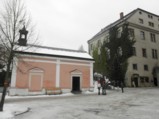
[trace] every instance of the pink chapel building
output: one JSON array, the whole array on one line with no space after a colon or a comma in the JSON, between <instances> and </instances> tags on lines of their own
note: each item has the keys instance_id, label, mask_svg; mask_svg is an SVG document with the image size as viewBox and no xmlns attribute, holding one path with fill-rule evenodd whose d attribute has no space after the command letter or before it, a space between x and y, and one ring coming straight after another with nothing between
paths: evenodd
<instances>
[{"instance_id":1,"label":"pink chapel building","mask_svg":"<svg viewBox=\"0 0 159 119\"><path fill-rule=\"evenodd\" d=\"M94 61L93 59L87 52L83 51L64 49L58 48L54 48L34 45L32 48L27 49L26 47L22 47L21 50L15 51L16 56L18 57L14 58L16 65L13 65L13 68L11 78L11 82L9 91L9 95L29 95L46 94L50 91L60 91L60 93L86 91L92 89L93 85L93 65Z\"/></svg>"}]
</instances>

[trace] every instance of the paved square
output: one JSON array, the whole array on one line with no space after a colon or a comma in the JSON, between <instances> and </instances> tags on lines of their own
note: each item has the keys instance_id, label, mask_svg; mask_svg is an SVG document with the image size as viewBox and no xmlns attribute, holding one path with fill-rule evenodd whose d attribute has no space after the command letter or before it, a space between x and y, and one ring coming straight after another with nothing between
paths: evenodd
<instances>
[{"instance_id":1,"label":"paved square","mask_svg":"<svg viewBox=\"0 0 159 119\"><path fill-rule=\"evenodd\" d=\"M125 88L125 92L121 94L121 90L117 91L118 90L111 90L107 91L107 95L99 95L95 94L87 95L80 94L80 95L61 97L52 97L25 99L18 99L14 100L14 101L10 99L6 101L6 106L11 104L17 106L26 107L30 107L31 109L29 112L15 117L15 119L69 119L158 119L159 117L159 89L157 88Z\"/></svg>"}]
</instances>

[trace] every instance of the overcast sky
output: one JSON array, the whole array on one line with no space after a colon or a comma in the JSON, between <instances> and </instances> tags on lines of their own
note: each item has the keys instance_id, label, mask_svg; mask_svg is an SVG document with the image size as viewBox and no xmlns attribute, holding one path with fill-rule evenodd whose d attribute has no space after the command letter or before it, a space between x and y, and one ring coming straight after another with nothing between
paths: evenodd
<instances>
[{"instance_id":1,"label":"overcast sky","mask_svg":"<svg viewBox=\"0 0 159 119\"><path fill-rule=\"evenodd\" d=\"M39 33L39 38L41 42L42 40L42 45L65 48L74 49L78 49L82 44L87 52L88 46L87 41L90 39L98 32L104 27L120 18L119 17L120 12L124 12L124 14L126 14L137 8L140 8L151 12L159 15L159 0L25 0L27 5L27 9L30 14L31 14L32 18L32 19L36 25L36 28Z\"/></svg>"}]
</instances>

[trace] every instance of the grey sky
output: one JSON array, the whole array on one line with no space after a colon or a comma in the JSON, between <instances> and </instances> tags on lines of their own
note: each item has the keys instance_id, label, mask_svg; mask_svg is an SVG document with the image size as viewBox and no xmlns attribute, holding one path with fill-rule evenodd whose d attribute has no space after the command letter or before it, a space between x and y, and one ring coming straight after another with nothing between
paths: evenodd
<instances>
[{"instance_id":1,"label":"grey sky","mask_svg":"<svg viewBox=\"0 0 159 119\"><path fill-rule=\"evenodd\" d=\"M36 24L40 37L39 37L42 42L42 45L50 46L55 47L59 47L73 49L77 49L82 45L83 45L85 50L87 51L88 50L87 41L91 38L104 27L113 22L119 18L119 13L123 11L125 15L126 14L137 8L140 8L151 12L159 15L159 0L26 0L27 6L28 11L31 13L32 19Z\"/></svg>"}]
</instances>

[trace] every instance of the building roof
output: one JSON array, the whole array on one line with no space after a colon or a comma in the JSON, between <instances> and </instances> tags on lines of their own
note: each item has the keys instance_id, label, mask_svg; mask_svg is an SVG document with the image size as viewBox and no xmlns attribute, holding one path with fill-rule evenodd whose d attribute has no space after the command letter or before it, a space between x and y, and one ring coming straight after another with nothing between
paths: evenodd
<instances>
[{"instance_id":1,"label":"building roof","mask_svg":"<svg viewBox=\"0 0 159 119\"><path fill-rule=\"evenodd\" d=\"M45 46L33 45L29 45L25 46L18 46L20 47L13 51L20 54L38 55L41 56L59 57L64 58L81 59L84 60L93 60L93 59L86 51L74 50L61 48L49 47Z\"/></svg>"},{"instance_id":2,"label":"building roof","mask_svg":"<svg viewBox=\"0 0 159 119\"><path fill-rule=\"evenodd\" d=\"M96 37L100 35L108 30L112 27L117 25L127 20L128 19L134 14L138 11L140 10L141 11L145 12L149 14L151 14L155 16L159 17L158 15L151 13L140 8L138 8L136 9L124 16L122 17L124 18L120 18L116 21L110 24L102 29L100 30L102 31L100 31L94 36L89 40L88 41L88 42L95 38Z\"/></svg>"}]
</instances>

